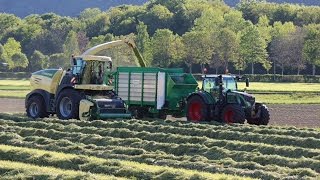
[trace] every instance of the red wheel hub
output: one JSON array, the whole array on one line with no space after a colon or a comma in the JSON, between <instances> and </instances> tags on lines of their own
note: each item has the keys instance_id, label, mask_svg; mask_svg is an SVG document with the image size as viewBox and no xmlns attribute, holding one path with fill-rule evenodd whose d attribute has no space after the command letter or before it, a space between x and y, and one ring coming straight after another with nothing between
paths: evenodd
<instances>
[{"instance_id":1,"label":"red wheel hub","mask_svg":"<svg viewBox=\"0 0 320 180\"><path fill-rule=\"evenodd\" d=\"M234 123L233 121L234 113L231 109L229 110L227 110L224 115L224 118L225 122L229 124Z\"/></svg>"},{"instance_id":2,"label":"red wheel hub","mask_svg":"<svg viewBox=\"0 0 320 180\"><path fill-rule=\"evenodd\" d=\"M202 117L201 109L202 107L201 108L201 103L197 102L193 102L189 107L188 111L189 115L189 116L191 119L191 121L196 122L200 122Z\"/></svg>"}]
</instances>

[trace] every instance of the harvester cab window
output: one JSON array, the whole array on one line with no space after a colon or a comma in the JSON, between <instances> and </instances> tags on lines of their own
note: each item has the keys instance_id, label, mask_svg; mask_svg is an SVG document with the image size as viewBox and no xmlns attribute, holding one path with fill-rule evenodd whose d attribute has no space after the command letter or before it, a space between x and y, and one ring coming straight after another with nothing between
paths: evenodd
<instances>
[{"instance_id":1,"label":"harvester cab window","mask_svg":"<svg viewBox=\"0 0 320 180\"><path fill-rule=\"evenodd\" d=\"M91 77L91 84L103 84L104 78L104 63L102 62L95 62L91 64L93 65L93 67Z\"/></svg>"},{"instance_id":2,"label":"harvester cab window","mask_svg":"<svg viewBox=\"0 0 320 180\"><path fill-rule=\"evenodd\" d=\"M106 71L112 71L112 61L111 60L107 62L106 61L105 70Z\"/></svg>"},{"instance_id":3,"label":"harvester cab window","mask_svg":"<svg viewBox=\"0 0 320 180\"><path fill-rule=\"evenodd\" d=\"M84 61L80 58L78 59L76 59L76 65L75 63L72 67L72 74L76 75L80 75L82 72L83 67L84 67L86 62Z\"/></svg>"}]
</instances>

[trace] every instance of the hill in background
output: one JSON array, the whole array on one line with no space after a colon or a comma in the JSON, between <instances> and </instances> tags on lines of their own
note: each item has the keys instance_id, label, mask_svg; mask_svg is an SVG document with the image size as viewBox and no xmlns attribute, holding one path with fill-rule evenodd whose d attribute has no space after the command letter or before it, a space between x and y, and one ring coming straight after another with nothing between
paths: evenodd
<instances>
[{"instance_id":1,"label":"hill in background","mask_svg":"<svg viewBox=\"0 0 320 180\"><path fill-rule=\"evenodd\" d=\"M33 14L42 14L52 12L60 15L67 16L77 16L80 12L86 8L94 8L98 7L102 10L106 10L112 7L124 4L141 5L148 0L64 0L66 1L58 0L0 0L0 12L5 13L11 13L16 15L20 17L24 17Z\"/></svg>"},{"instance_id":2,"label":"hill in background","mask_svg":"<svg viewBox=\"0 0 320 180\"><path fill-rule=\"evenodd\" d=\"M69 0L65 1L59 0L6 0L0 0L0 12L11 13L16 15L20 17L24 17L30 14L42 14L50 12L53 12L60 15L67 16L77 16L80 12L86 8L98 7L102 10L106 10L112 7L124 4L141 5L148 0ZM291 3L295 3L307 5L313 5L320 6L320 0L268 0L268 2L285 3L283 2ZM241 0L225 0L226 4L230 6L235 6Z\"/></svg>"},{"instance_id":3,"label":"hill in background","mask_svg":"<svg viewBox=\"0 0 320 180\"><path fill-rule=\"evenodd\" d=\"M308 6L320 6L320 1L318 0L266 0L267 2L284 3L301 4ZM228 4L230 6L234 6L241 1L239 0L224 0L226 4Z\"/></svg>"}]
</instances>

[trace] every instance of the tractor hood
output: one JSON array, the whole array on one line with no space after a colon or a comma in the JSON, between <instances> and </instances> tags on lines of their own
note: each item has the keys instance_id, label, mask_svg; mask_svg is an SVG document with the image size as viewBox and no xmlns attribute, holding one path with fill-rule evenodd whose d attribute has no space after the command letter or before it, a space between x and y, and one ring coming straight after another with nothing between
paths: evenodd
<instances>
[{"instance_id":1,"label":"tractor hood","mask_svg":"<svg viewBox=\"0 0 320 180\"><path fill-rule=\"evenodd\" d=\"M245 92L235 91L231 91L236 94L237 94L242 97L244 98L244 100L248 102L252 105L254 105L255 101L255 97L252 95Z\"/></svg>"}]
</instances>

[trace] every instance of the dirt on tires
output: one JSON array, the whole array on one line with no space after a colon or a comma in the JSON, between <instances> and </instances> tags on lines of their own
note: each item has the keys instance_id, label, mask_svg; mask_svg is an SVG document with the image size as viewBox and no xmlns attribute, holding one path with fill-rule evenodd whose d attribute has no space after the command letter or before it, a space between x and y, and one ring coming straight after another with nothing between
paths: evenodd
<instances>
[{"instance_id":1,"label":"dirt on tires","mask_svg":"<svg viewBox=\"0 0 320 180\"><path fill-rule=\"evenodd\" d=\"M267 105L269 109L270 113L270 125L290 126L305 127L315 128L316 127L320 128L320 104L274 104L272 105ZM15 113L13 112L21 113L25 113L25 108L24 99L20 99L0 98L0 112L4 112Z\"/></svg>"}]
</instances>

